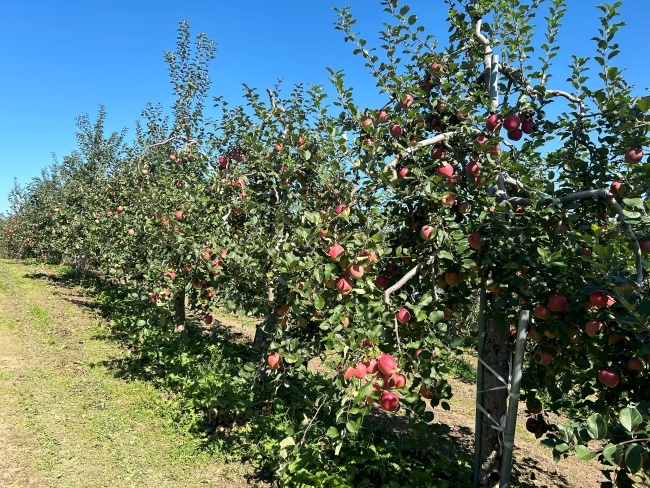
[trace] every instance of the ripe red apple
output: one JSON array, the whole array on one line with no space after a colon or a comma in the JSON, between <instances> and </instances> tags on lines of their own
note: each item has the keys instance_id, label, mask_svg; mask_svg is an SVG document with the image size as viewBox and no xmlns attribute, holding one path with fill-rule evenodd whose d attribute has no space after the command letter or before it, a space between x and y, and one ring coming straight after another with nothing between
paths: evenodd
<instances>
[{"instance_id":1,"label":"ripe red apple","mask_svg":"<svg viewBox=\"0 0 650 488\"><path fill-rule=\"evenodd\" d=\"M604 328L604 324L601 322L597 320L590 320L586 323L585 328L585 333L590 337L595 337Z\"/></svg>"},{"instance_id":2,"label":"ripe red apple","mask_svg":"<svg viewBox=\"0 0 650 488\"><path fill-rule=\"evenodd\" d=\"M132 229L129 229L127 233L128 233L129 236L133 236L135 234L135 230L131 228Z\"/></svg>"},{"instance_id":3,"label":"ripe red apple","mask_svg":"<svg viewBox=\"0 0 650 488\"><path fill-rule=\"evenodd\" d=\"M226 167L229 161L228 157L224 155L220 155L222 156L219 156L218 161L219 165L223 168Z\"/></svg>"},{"instance_id":4,"label":"ripe red apple","mask_svg":"<svg viewBox=\"0 0 650 488\"><path fill-rule=\"evenodd\" d=\"M512 140L515 141L519 141L522 137L523 133L521 129L515 129L507 132L507 137Z\"/></svg>"},{"instance_id":5,"label":"ripe red apple","mask_svg":"<svg viewBox=\"0 0 650 488\"><path fill-rule=\"evenodd\" d=\"M501 129L502 123L500 118L498 114L490 114L487 119L486 124L486 129L490 132L495 132Z\"/></svg>"},{"instance_id":6,"label":"ripe red apple","mask_svg":"<svg viewBox=\"0 0 650 488\"><path fill-rule=\"evenodd\" d=\"M362 277L363 277L365 271L362 265L358 264L354 264L349 267L349 275L353 278L358 279Z\"/></svg>"},{"instance_id":7,"label":"ripe red apple","mask_svg":"<svg viewBox=\"0 0 650 488\"><path fill-rule=\"evenodd\" d=\"M378 362L376 358L372 358L367 361L363 364L366 366L366 373L369 374L373 374L377 373L378 367Z\"/></svg>"},{"instance_id":8,"label":"ripe red apple","mask_svg":"<svg viewBox=\"0 0 650 488\"><path fill-rule=\"evenodd\" d=\"M619 193L621 189L624 185L624 183L620 181L615 181L611 183L610 188L611 193L615 196L619 196Z\"/></svg>"},{"instance_id":9,"label":"ripe red apple","mask_svg":"<svg viewBox=\"0 0 650 488\"><path fill-rule=\"evenodd\" d=\"M398 173L399 177L404 178L406 177L409 171L410 170L406 167L403 167L399 169Z\"/></svg>"},{"instance_id":10,"label":"ripe red apple","mask_svg":"<svg viewBox=\"0 0 650 488\"><path fill-rule=\"evenodd\" d=\"M341 323L343 327L343 328L347 328L349 326L350 322L350 321L349 317L345 316L341 318Z\"/></svg>"},{"instance_id":11,"label":"ripe red apple","mask_svg":"<svg viewBox=\"0 0 650 488\"><path fill-rule=\"evenodd\" d=\"M337 259L339 255L345 251L344 247L337 243L330 247L330 248L327 252L331 259Z\"/></svg>"},{"instance_id":12,"label":"ripe red apple","mask_svg":"<svg viewBox=\"0 0 650 488\"><path fill-rule=\"evenodd\" d=\"M206 314L205 316L204 314L203 320L206 325L210 325L213 321L213 316L210 314Z\"/></svg>"},{"instance_id":13,"label":"ripe red apple","mask_svg":"<svg viewBox=\"0 0 650 488\"><path fill-rule=\"evenodd\" d=\"M442 66L440 65L436 62L435 62L431 64L430 70L431 74L436 75L437 75L441 74L442 70Z\"/></svg>"},{"instance_id":14,"label":"ripe red apple","mask_svg":"<svg viewBox=\"0 0 650 488\"><path fill-rule=\"evenodd\" d=\"M485 144L489 141L489 137L488 137L484 135L480 135L476 137L476 141L479 145L483 145Z\"/></svg>"},{"instance_id":15,"label":"ripe red apple","mask_svg":"<svg viewBox=\"0 0 650 488\"><path fill-rule=\"evenodd\" d=\"M535 418L531 417L527 419L525 426L527 431L531 433L536 433L539 431L540 425L539 421Z\"/></svg>"},{"instance_id":16,"label":"ripe red apple","mask_svg":"<svg viewBox=\"0 0 650 488\"><path fill-rule=\"evenodd\" d=\"M176 273L173 271L166 271L165 273L164 271L164 276L165 276L171 279L172 280L174 280L176 276Z\"/></svg>"},{"instance_id":17,"label":"ripe red apple","mask_svg":"<svg viewBox=\"0 0 650 488\"><path fill-rule=\"evenodd\" d=\"M373 126L374 123L372 118L368 117L362 121L362 126L365 127L369 127Z\"/></svg>"},{"instance_id":18,"label":"ripe red apple","mask_svg":"<svg viewBox=\"0 0 650 488\"><path fill-rule=\"evenodd\" d=\"M375 280L375 285L379 288L383 289L384 288L388 285L389 280L387 276L382 275L378 275L376 279Z\"/></svg>"},{"instance_id":19,"label":"ripe red apple","mask_svg":"<svg viewBox=\"0 0 650 488\"><path fill-rule=\"evenodd\" d=\"M173 154L170 154L169 157L170 160L174 162L178 161L177 160L177 156Z\"/></svg>"},{"instance_id":20,"label":"ripe red apple","mask_svg":"<svg viewBox=\"0 0 650 488\"><path fill-rule=\"evenodd\" d=\"M437 146L432 150L431 155L433 159L443 159L445 155L445 150L441 147Z\"/></svg>"},{"instance_id":21,"label":"ripe red apple","mask_svg":"<svg viewBox=\"0 0 650 488\"><path fill-rule=\"evenodd\" d=\"M182 220L184 216L184 212L181 210L179 210L175 212L175 218L178 220Z\"/></svg>"},{"instance_id":22,"label":"ripe red apple","mask_svg":"<svg viewBox=\"0 0 650 488\"><path fill-rule=\"evenodd\" d=\"M526 134L532 134L535 129L535 125L534 123L531 119L527 119L522 122L521 126L521 130Z\"/></svg>"},{"instance_id":23,"label":"ripe red apple","mask_svg":"<svg viewBox=\"0 0 650 488\"><path fill-rule=\"evenodd\" d=\"M386 375L391 376L396 372L397 367L397 363L395 359L389 354L383 354L377 361L377 367L380 372Z\"/></svg>"},{"instance_id":24,"label":"ripe red apple","mask_svg":"<svg viewBox=\"0 0 650 488\"><path fill-rule=\"evenodd\" d=\"M282 356L277 352L270 354L267 359L267 362L271 370L276 370L280 367L282 360Z\"/></svg>"},{"instance_id":25,"label":"ripe red apple","mask_svg":"<svg viewBox=\"0 0 650 488\"><path fill-rule=\"evenodd\" d=\"M484 241L480 233L478 232L474 232L468 236L468 240L469 244L472 249L479 249L484 245Z\"/></svg>"},{"instance_id":26,"label":"ripe red apple","mask_svg":"<svg viewBox=\"0 0 650 488\"><path fill-rule=\"evenodd\" d=\"M469 202L463 202L458 205L458 212L461 214L465 214L471 211L471 207L472 208Z\"/></svg>"},{"instance_id":27,"label":"ripe red apple","mask_svg":"<svg viewBox=\"0 0 650 488\"><path fill-rule=\"evenodd\" d=\"M567 230L567 225L563 222L556 224L553 228L554 231L558 234L562 235L566 234Z\"/></svg>"},{"instance_id":28,"label":"ripe red apple","mask_svg":"<svg viewBox=\"0 0 650 488\"><path fill-rule=\"evenodd\" d=\"M338 215L339 215L345 211L347 207L343 204L339 204L335 209L335 213Z\"/></svg>"},{"instance_id":29,"label":"ripe red apple","mask_svg":"<svg viewBox=\"0 0 650 488\"><path fill-rule=\"evenodd\" d=\"M521 121L519 116L515 114L510 115L504 119L503 126L508 132L512 131L519 128Z\"/></svg>"},{"instance_id":30,"label":"ripe red apple","mask_svg":"<svg viewBox=\"0 0 650 488\"><path fill-rule=\"evenodd\" d=\"M642 372L646 368L642 359L638 357L632 357L627 361L626 365L626 369L631 372Z\"/></svg>"},{"instance_id":31,"label":"ripe red apple","mask_svg":"<svg viewBox=\"0 0 650 488\"><path fill-rule=\"evenodd\" d=\"M344 373L344 379L347 380L351 378L355 375L355 368L351 367L348 367Z\"/></svg>"},{"instance_id":32,"label":"ripe red apple","mask_svg":"<svg viewBox=\"0 0 650 488\"><path fill-rule=\"evenodd\" d=\"M344 277L340 277L336 282L336 288L338 292L344 295L348 294L352 291L353 287L353 286L349 279L348 279Z\"/></svg>"},{"instance_id":33,"label":"ripe red apple","mask_svg":"<svg viewBox=\"0 0 650 488\"><path fill-rule=\"evenodd\" d=\"M550 353L544 351L536 350L534 353L534 358L537 364L544 366L549 365L553 357Z\"/></svg>"},{"instance_id":34,"label":"ripe red apple","mask_svg":"<svg viewBox=\"0 0 650 488\"><path fill-rule=\"evenodd\" d=\"M650 253L650 239L639 239L638 242L639 245L642 253L645 254Z\"/></svg>"},{"instance_id":35,"label":"ripe red apple","mask_svg":"<svg viewBox=\"0 0 650 488\"><path fill-rule=\"evenodd\" d=\"M391 384L396 388L402 388L407 385L406 384L406 376L402 374L395 374L391 379Z\"/></svg>"},{"instance_id":36,"label":"ripe red apple","mask_svg":"<svg viewBox=\"0 0 650 488\"><path fill-rule=\"evenodd\" d=\"M419 391L421 396L426 399L430 399L433 398L433 394L428 390L424 384L422 384Z\"/></svg>"},{"instance_id":37,"label":"ripe red apple","mask_svg":"<svg viewBox=\"0 0 650 488\"><path fill-rule=\"evenodd\" d=\"M455 204L456 199L455 194L451 193L449 193L444 195L443 196L441 200L441 201L443 205L447 205L452 206Z\"/></svg>"},{"instance_id":38,"label":"ripe red apple","mask_svg":"<svg viewBox=\"0 0 650 488\"><path fill-rule=\"evenodd\" d=\"M401 103L400 101L402 107L406 108L410 106L414 100L412 95L408 94L406 94L403 98L402 96Z\"/></svg>"},{"instance_id":39,"label":"ripe red apple","mask_svg":"<svg viewBox=\"0 0 650 488\"><path fill-rule=\"evenodd\" d=\"M390 133L393 137L397 138L403 135L403 128L398 124L393 124L390 128Z\"/></svg>"},{"instance_id":40,"label":"ripe red apple","mask_svg":"<svg viewBox=\"0 0 650 488\"><path fill-rule=\"evenodd\" d=\"M540 343L543 339L543 334L537 330L537 326L533 326L529 329L528 336L529 338L535 342Z\"/></svg>"},{"instance_id":41,"label":"ripe red apple","mask_svg":"<svg viewBox=\"0 0 650 488\"><path fill-rule=\"evenodd\" d=\"M551 317L552 313L550 309L547 307L541 304L537 304L535 307L534 312L534 316L542 320L547 320Z\"/></svg>"},{"instance_id":42,"label":"ripe red apple","mask_svg":"<svg viewBox=\"0 0 650 488\"><path fill-rule=\"evenodd\" d=\"M461 281L461 277L460 273L454 272L446 272L444 278L445 282L450 286L454 286L458 285Z\"/></svg>"},{"instance_id":43,"label":"ripe red apple","mask_svg":"<svg viewBox=\"0 0 650 488\"><path fill-rule=\"evenodd\" d=\"M568 301L566 296L558 294L554 294L549 297L547 306L551 311L556 312L563 312L566 308L568 304Z\"/></svg>"},{"instance_id":44,"label":"ripe red apple","mask_svg":"<svg viewBox=\"0 0 650 488\"><path fill-rule=\"evenodd\" d=\"M358 362L355 367L354 376L358 378L358 379L362 379L366 376L367 372L367 369L364 363L360 362Z\"/></svg>"},{"instance_id":45,"label":"ripe red apple","mask_svg":"<svg viewBox=\"0 0 650 488\"><path fill-rule=\"evenodd\" d=\"M424 225L420 230L420 235L424 240L429 241L433 239L435 230L433 226L429 225Z\"/></svg>"},{"instance_id":46,"label":"ripe red apple","mask_svg":"<svg viewBox=\"0 0 650 488\"><path fill-rule=\"evenodd\" d=\"M613 298L608 296L605 292L592 292L589 297L589 301L591 305L597 308L601 308L603 307L612 305L611 300L612 302Z\"/></svg>"},{"instance_id":47,"label":"ripe red apple","mask_svg":"<svg viewBox=\"0 0 650 488\"><path fill-rule=\"evenodd\" d=\"M625 157L625 162L628 163L636 163L640 162L643 156L643 152L640 150L633 148L626 150Z\"/></svg>"},{"instance_id":48,"label":"ripe red apple","mask_svg":"<svg viewBox=\"0 0 650 488\"><path fill-rule=\"evenodd\" d=\"M465 172L473 174L474 176L478 176L480 173L480 162L475 160L470 160L465 167Z\"/></svg>"},{"instance_id":49,"label":"ripe red apple","mask_svg":"<svg viewBox=\"0 0 650 488\"><path fill-rule=\"evenodd\" d=\"M454 167L450 164L446 162L444 162L437 168L437 172L438 176L449 178L450 177L454 174Z\"/></svg>"},{"instance_id":50,"label":"ripe red apple","mask_svg":"<svg viewBox=\"0 0 650 488\"><path fill-rule=\"evenodd\" d=\"M598 381L604 385L610 388L616 387L620 380L619 374L615 371L606 368L602 368L598 373Z\"/></svg>"},{"instance_id":51,"label":"ripe red apple","mask_svg":"<svg viewBox=\"0 0 650 488\"><path fill-rule=\"evenodd\" d=\"M377 115L377 117L379 120L384 121L388 119L388 113L384 110L380 110Z\"/></svg>"},{"instance_id":52,"label":"ripe red apple","mask_svg":"<svg viewBox=\"0 0 650 488\"><path fill-rule=\"evenodd\" d=\"M405 308L402 308L396 313L396 317L397 321L403 324L408 322L411 319L411 315L409 310Z\"/></svg>"},{"instance_id":53,"label":"ripe red apple","mask_svg":"<svg viewBox=\"0 0 650 488\"><path fill-rule=\"evenodd\" d=\"M502 153L504 151L503 150L500 144L497 144L490 146L489 151L490 154L494 155L498 155Z\"/></svg>"},{"instance_id":54,"label":"ripe red apple","mask_svg":"<svg viewBox=\"0 0 650 488\"><path fill-rule=\"evenodd\" d=\"M283 147L281 144L277 143L275 144L274 145L274 149L277 153L278 152L282 151Z\"/></svg>"},{"instance_id":55,"label":"ripe red apple","mask_svg":"<svg viewBox=\"0 0 650 488\"><path fill-rule=\"evenodd\" d=\"M397 409L399 402L398 396L391 392L382 392L379 402L382 409L389 411L393 411Z\"/></svg>"}]
</instances>

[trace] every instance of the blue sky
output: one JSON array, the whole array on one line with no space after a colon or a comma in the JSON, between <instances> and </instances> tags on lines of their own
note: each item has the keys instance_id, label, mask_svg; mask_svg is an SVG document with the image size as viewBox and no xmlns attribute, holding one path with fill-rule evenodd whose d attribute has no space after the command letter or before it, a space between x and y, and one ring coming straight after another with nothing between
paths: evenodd
<instances>
[{"instance_id":1,"label":"blue sky","mask_svg":"<svg viewBox=\"0 0 650 488\"><path fill-rule=\"evenodd\" d=\"M356 29L371 41L387 19L378 0L286 0L275 2L256 0L186 0L182 2L139 0L67 0L63 2L26 0L3 3L3 14L0 18L0 57L2 64L0 79L0 213L8 209L7 195L16 177L21 185L27 183L52 162L51 152L61 158L75 148L75 117L88 112L93 121L99 105L104 105L107 112L107 130L131 128L148 101L171 106L172 98L162 51L174 51L178 21L189 20L193 36L202 31L217 42L217 54L212 66L212 95L222 95L233 104L240 100L242 83L261 89L272 87L280 77L287 88L296 83L327 84L326 66L347 72L347 82L355 87L359 104L371 106L378 102L373 80L367 75L361 59L352 54L352 47L333 26L337 16L331 8L350 5L357 20ZM643 48L646 43L647 27L644 22L650 15L650 3L645 0L628 0L621 10L622 18L627 24L618 39L622 52L616 62L619 67L627 68L628 81L637 86L639 93L650 84L650 71ZM599 26L595 0L570 0L560 37L562 55L555 64L558 69L567 65L570 54L593 55L593 38ZM430 29L444 40L447 31L445 6L441 0L414 0L407 2ZM564 81L567 72L559 71L555 78L556 85Z\"/></svg>"}]
</instances>

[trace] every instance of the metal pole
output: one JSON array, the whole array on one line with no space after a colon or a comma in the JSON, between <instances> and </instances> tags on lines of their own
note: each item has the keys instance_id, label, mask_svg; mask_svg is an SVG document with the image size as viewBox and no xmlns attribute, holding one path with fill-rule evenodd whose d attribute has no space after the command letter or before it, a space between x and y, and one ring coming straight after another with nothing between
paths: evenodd
<instances>
[{"instance_id":1,"label":"metal pole","mask_svg":"<svg viewBox=\"0 0 650 488\"><path fill-rule=\"evenodd\" d=\"M473 472L473 484L474 488L478 488L479 484L479 478L481 467L482 433L483 413L478 407L479 405L483 408L483 367L479 361L477 361L477 376L476 399L477 404L475 422L475 441L474 446L475 450ZM487 291L483 286L480 291L478 326L478 357L482 357L484 351L485 341L485 335L487 323Z\"/></svg>"},{"instance_id":2,"label":"metal pole","mask_svg":"<svg viewBox=\"0 0 650 488\"><path fill-rule=\"evenodd\" d=\"M521 309L520 313L517 333L515 353L513 362L512 375L510 382L510 389L503 443L503 449L500 481L499 488L506 488L509 486L511 473L515 431L516 426L520 387L522 376L522 369L530 311Z\"/></svg>"}]
</instances>

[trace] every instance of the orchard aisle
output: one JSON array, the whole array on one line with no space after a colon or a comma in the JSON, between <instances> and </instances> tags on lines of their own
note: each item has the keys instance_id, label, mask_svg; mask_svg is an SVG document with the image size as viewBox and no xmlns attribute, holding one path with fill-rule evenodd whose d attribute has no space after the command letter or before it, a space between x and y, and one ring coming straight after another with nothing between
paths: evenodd
<instances>
[{"instance_id":1,"label":"orchard aisle","mask_svg":"<svg viewBox=\"0 0 650 488\"><path fill-rule=\"evenodd\" d=\"M158 392L145 383L118 379L102 362L124 356L124 351L105 339L106 331L90 309L90 302L72 287L50 285L48 278L57 279L57 272L52 268L0 260L0 487L128 487L251 486L244 475L251 470L239 464L225 464L196 451L197 441L173 427L162 410Z\"/></svg>"}]
</instances>

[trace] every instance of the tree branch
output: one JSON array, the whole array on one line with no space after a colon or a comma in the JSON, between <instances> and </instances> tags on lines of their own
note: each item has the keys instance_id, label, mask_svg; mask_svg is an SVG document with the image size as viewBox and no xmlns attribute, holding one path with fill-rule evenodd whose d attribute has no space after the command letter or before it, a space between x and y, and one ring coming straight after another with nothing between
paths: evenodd
<instances>
[{"instance_id":1,"label":"tree branch","mask_svg":"<svg viewBox=\"0 0 650 488\"><path fill-rule=\"evenodd\" d=\"M430 265L434 263L437 252L436 252L425 261L420 262L403 276L399 281L387 289L384 293L384 303L389 306L390 303L390 295L394 292L400 289L426 266Z\"/></svg>"}]
</instances>

